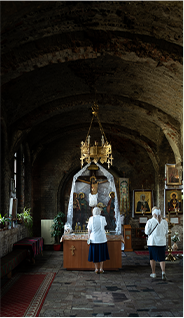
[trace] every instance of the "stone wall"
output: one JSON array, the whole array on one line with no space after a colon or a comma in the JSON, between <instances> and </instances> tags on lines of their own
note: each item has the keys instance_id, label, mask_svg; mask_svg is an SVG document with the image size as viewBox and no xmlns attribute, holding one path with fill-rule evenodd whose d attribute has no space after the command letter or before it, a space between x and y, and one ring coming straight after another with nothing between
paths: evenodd
<instances>
[{"instance_id":1,"label":"stone wall","mask_svg":"<svg viewBox=\"0 0 184 318\"><path fill-rule=\"evenodd\" d=\"M2 230L0 232L0 243L1 241L0 248L0 257L4 256L13 250L13 244L22 239L29 236L29 233L27 228L23 225L17 225L16 227L12 229Z\"/></svg>"}]
</instances>

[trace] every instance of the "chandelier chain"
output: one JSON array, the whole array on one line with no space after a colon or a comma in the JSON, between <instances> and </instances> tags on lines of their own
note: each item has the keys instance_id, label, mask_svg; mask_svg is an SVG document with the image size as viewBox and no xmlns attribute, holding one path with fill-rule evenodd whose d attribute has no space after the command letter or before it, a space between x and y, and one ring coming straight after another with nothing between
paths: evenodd
<instances>
[{"instance_id":1,"label":"chandelier chain","mask_svg":"<svg viewBox=\"0 0 184 318\"><path fill-rule=\"evenodd\" d=\"M87 142L88 137L92 126L93 118L94 120L94 115L93 115L90 125L86 138L85 142Z\"/></svg>"},{"instance_id":2,"label":"chandelier chain","mask_svg":"<svg viewBox=\"0 0 184 318\"><path fill-rule=\"evenodd\" d=\"M107 143L107 139L104 131L99 118L98 113L97 115L98 123L100 128L101 134L104 135L105 140Z\"/></svg>"},{"instance_id":3,"label":"chandelier chain","mask_svg":"<svg viewBox=\"0 0 184 318\"><path fill-rule=\"evenodd\" d=\"M98 113L99 108L98 103L97 105L95 101L94 104L92 107L92 111L93 111L92 113L93 115L90 125L86 138L85 142L87 142L88 137L91 129L94 118L95 117L97 117L98 122L101 133L104 137L105 141L108 142L104 131L99 118Z\"/></svg>"}]
</instances>

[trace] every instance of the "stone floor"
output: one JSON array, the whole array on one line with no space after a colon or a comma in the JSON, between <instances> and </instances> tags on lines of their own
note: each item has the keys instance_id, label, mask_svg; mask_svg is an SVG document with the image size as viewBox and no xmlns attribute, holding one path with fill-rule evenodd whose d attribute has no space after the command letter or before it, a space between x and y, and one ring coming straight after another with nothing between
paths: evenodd
<instances>
[{"instance_id":1,"label":"stone floor","mask_svg":"<svg viewBox=\"0 0 184 318\"><path fill-rule=\"evenodd\" d=\"M166 269L167 281L162 281L160 267L158 262L156 269L157 275L156 279L150 278L150 273L149 256L139 256L132 252L122 253L122 268L118 271L107 271L102 274L96 274L92 271L68 271L63 268L63 251L44 251L44 254L37 257L35 265L23 265L17 268L17 271L36 272L56 272L55 278L48 293L40 313L39 317L172 317L183 317L183 259L179 258L174 262L166 262Z\"/></svg>"}]
</instances>

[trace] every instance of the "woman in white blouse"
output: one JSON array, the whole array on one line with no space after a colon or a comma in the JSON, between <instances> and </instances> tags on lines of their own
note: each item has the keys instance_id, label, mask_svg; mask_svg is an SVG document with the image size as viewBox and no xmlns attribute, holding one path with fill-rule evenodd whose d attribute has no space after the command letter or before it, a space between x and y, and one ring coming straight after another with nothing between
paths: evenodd
<instances>
[{"instance_id":1,"label":"woman in white blouse","mask_svg":"<svg viewBox=\"0 0 184 318\"><path fill-rule=\"evenodd\" d=\"M149 251L150 259L150 263L152 271L152 274L149 275L153 278L156 278L156 271L155 273L156 265L156 261L159 261L162 272L162 279L166 281L165 268L165 259L166 239L166 235L168 232L168 225L167 221L162 219L160 209L156 207L152 207L152 218L147 221L145 228L145 234L148 235L148 239L147 244Z\"/></svg>"},{"instance_id":2,"label":"woman in white blouse","mask_svg":"<svg viewBox=\"0 0 184 318\"><path fill-rule=\"evenodd\" d=\"M90 239L90 245L88 259L89 262L93 262L95 266L95 273L98 273L98 265L100 262L100 273L104 273L103 266L103 262L109 259L110 259L109 256L107 243L107 239L105 231L105 226L107 225L105 216L100 216L101 212L100 208L96 207L94 208L93 209L93 216L89 218L88 227L88 235Z\"/></svg>"}]
</instances>

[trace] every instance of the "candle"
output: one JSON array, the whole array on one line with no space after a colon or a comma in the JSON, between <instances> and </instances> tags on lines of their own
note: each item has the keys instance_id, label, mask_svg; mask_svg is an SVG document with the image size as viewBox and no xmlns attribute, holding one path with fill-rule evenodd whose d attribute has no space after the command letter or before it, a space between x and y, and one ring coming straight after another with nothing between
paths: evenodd
<instances>
[{"instance_id":1,"label":"candle","mask_svg":"<svg viewBox=\"0 0 184 318\"><path fill-rule=\"evenodd\" d=\"M88 145L90 145L90 134L88 137Z\"/></svg>"}]
</instances>

